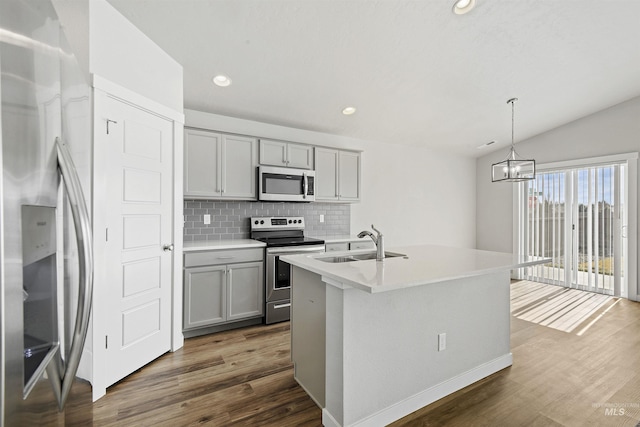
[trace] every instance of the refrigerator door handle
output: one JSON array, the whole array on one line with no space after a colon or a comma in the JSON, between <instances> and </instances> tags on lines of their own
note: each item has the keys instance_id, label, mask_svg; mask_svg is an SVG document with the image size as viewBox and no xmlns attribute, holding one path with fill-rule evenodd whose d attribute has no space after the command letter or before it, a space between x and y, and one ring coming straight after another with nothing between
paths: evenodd
<instances>
[{"instance_id":1,"label":"refrigerator door handle","mask_svg":"<svg viewBox=\"0 0 640 427\"><path fill-rule=\"evenodd\" d=\"M56 138L56 145L58 156L58 166L66 189L74 224L78 249L79 277L78 304L76 315L76 319L69 356L64 371L60 372L61 386L61 395L58 402L59 410L63 409L76 375L86 338L92 301L93 289L93 261L91 225L85 200L75 166L67 147L60 139Z\"/></svg>"}]
</instances>

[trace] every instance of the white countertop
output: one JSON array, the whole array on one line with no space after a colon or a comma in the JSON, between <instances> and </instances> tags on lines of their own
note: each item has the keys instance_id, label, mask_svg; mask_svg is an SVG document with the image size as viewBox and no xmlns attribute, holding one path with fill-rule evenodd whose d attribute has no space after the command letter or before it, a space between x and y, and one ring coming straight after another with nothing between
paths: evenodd
<instances>
[{"instance_id":1,"label":"white countertop","mask_svg":"<svg viewBox=\"0 0 640 427\"><path fill-rule=\"evenodd\" d=\"M183 242L183 252L188 252L210 250L239 249L248 248L262 248L266 246L266 243L251 239L237 239L233 240L203 241Z\"/></svg>"},{"instance_id":2,"label":"white countertop","mask_svg":"<svg viewBox=\"0 0 640 427\"><path fill-rule=\"evenodd\" d=\"M391 248L386 251L408 255L407 258L402 257L388 258L379 263L375 259L340 263L323 262L317 258L344 256L372 252L365 250L342 252L333 252L329 254L297 255L281 256L281 260L321 275L336 282L372 293L389 291L502 271L550 262L551 258L538 258L520 261L514 254L431 245Z\"/></svg>"}]
</instances>

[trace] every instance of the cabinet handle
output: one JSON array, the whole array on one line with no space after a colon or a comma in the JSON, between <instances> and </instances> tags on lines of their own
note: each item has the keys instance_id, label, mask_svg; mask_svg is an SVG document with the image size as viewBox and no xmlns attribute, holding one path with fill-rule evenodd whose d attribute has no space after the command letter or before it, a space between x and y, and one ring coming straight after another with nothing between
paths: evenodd
<instances>
[{"instance_id":1,"label":"cabinet handle","mask_svg":"<svg viewBox=\"0 0 640 427\"><path fill-rule=\"evenodd\" d=\"M223 260L233 259L236 257L234 256L219 256L217 257L216 258L216 259Z\"/></svg>"},{"instance_id":2,"label":"cabinet handle","mask_svg":"<svg viewBox=\"0 0 640 427\"><path fill-rule=\"evenodd\" d=\"M282 304L274 305L274 309L277 309L289 307L291 306L291 303L286 303Z\"/></svg>"}]
</instances>

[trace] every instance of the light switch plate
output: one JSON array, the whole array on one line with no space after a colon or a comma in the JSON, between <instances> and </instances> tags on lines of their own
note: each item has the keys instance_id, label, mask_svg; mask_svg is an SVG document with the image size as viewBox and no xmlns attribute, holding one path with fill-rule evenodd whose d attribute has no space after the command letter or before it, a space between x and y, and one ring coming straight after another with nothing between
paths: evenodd
<instances>
[{"instance_id":1,"label":"light switch plate","mask_svg":"<svg viewBox=\"0 0 640 427\"><path fill-rule=\"evenodd\" d=\"M211 222L211 215L209 214L205 214L204 217L204 223L205 225L209 225Z\"/></svg>"},{"instance_id":2,"label":"light switch plate","mask_svg":"<svg viewBox=\"0 0 640 427\"><path fill-rule=\"evenodd\" d=\"M322 223L324 223L324 214L320 214L319 222Z\"/></svg>"}]
</instances>

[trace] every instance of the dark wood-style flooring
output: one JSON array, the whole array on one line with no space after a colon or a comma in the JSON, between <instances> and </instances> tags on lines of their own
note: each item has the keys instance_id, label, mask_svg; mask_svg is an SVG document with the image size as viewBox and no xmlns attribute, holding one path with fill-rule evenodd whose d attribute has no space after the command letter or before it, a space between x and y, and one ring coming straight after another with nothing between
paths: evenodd
<instances>
[{"instance_id":1,"label":"dark wood-style flooring","mask_svg":"<svg viewBox=\"0 0 640 427\"><path fill-rule=\"evenodd\" d=\"M511 343L514 361L512 366L430 405L392 424L396 427L403 426L638 426L640 419L640 304L621 299L613 299L598 308L570 333L512 316ZM287 322L268 326L263 325L188 339L182 350L165 355L108 389L106 396L93 404L80 402L68 409L66 419L39 419L32 413L32 425L159 426L321 426L321 411L293 379L293 368L289 359L289 326ZM533 296L529 304L532 309L549 299L553 289L536 300Z\"/></svg>"}]
</instances>

